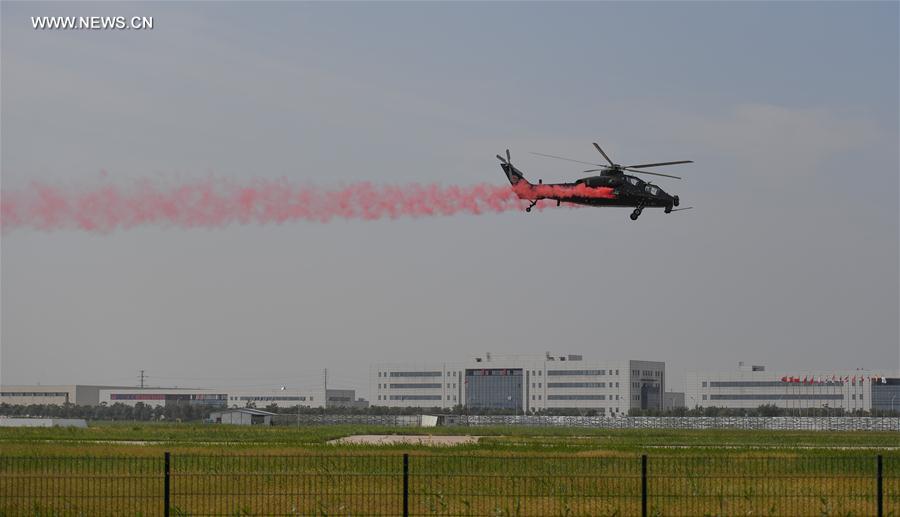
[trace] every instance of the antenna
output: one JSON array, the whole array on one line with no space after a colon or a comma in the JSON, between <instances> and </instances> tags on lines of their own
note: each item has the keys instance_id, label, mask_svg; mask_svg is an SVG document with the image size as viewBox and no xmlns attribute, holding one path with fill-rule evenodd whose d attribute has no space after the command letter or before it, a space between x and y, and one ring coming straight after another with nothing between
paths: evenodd
<instances>
[{"instance_id":1,"label":"antenna","mask_svg":"<svg viewBox=\"0 0 900 517\"><path fill-rule=\"evenodd\" d=\"M146 378L145 374L145 370L141 369L140 372L140 387L142 390L145 386L145 378Z\"/></svg>"}]
</instances>

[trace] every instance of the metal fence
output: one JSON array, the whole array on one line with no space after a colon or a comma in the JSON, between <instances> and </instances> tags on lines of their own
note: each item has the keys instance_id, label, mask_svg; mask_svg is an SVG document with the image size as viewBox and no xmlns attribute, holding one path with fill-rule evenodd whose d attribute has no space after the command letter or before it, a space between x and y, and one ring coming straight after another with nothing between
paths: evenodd
<instances>
[{"instance_id":1,"label":"metal fence","mask_svg":"<svg viewBox=\"0 0 900 517\"><path fill-rule=\"evenodd\" d=\"M721 429L839 431L900 431L900 417L683 417L613 417L591 416L555 416L533 415L524 416L472 415L441 415L442 423L446 425L475 426L506 426L511 425L559 427L582 427L606 429ZM393 426L419 426L421 421L421 415L299 415L279 414L275 421L280 425L370 425Z\"/></svg>"},{"instance_id":2,"label":"metal fence","mask_svg":"<svg viewBox=\"0 0 900 517\"><path fill-rule=\"evenodd\" d=\"M464 416L459 419L460 425L479 426L508 425L580 427L589 427L611 429L730 429L753 430L798 430L821 431L900 431L900 417L697 417L606 417L574 416Z\"/></svg>"},{"instance_id":3,"label":"metal fence","mask_svg":"<svg viewBox=\"0 0 900 517\"><path fill-rule=\"evenodd\" d=\"M0 457L0 515L100 516L105 515L209 515L434 515L481 516L616 515L620 516L771 515L799 516L848 515L900 516L900 456L798 456L760 457L630 456L626 457L437 455L433 454L356 455L232 456L166 455L158 458L68 458Z\"/></svg>"}]
</instances>

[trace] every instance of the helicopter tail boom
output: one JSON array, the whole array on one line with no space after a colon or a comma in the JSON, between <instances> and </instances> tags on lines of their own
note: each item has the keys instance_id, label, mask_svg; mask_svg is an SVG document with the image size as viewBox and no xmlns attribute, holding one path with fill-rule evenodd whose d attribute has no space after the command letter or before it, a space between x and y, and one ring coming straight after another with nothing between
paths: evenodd
<instances>
[{"instance_id":1,"label":"helicopter tail boom","mask_svg":"<svg viewBox=\"0 0 900 517\"><path fill-rule=\"evenodd\" d=\"M503 171L516 193L520 199L532 199L533 197L529 195L532 190L534 185L527 181L521 171L511 164L510 150L506 149L506 160L500 154L496 157L501 161L501 167Z\"/></svg>"}]
</instances>

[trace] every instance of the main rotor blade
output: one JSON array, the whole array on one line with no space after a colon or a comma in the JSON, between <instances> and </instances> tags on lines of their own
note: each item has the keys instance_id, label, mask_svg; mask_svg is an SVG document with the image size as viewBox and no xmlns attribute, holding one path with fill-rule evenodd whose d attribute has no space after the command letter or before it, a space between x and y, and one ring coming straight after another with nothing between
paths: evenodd
<instances>
[{"instance_id":1,"label":"main rotor blade","mask_svg":"<svg viewBox=\"0 0 900 517\"><path fill-rule=\"evenodd\" d=\"M505 164L509 163L499 154L495 156L504 164Z\"/></svg>"},{"instance_id":2,"label":"main rotor blade","mask_svg":"<svg viewBox=\"0 0 900 517\"><path fill-rule=\"evenodd\" d=\"M693 163L693 160L684 160L680 161L662 162L645 164L635 165L630 165L626 168L643 168L660 166L669 165L689 163Z\"/></svg>"},{"instance_id":3,"label":"main rotor blade","mask_svg":"<svg viewBox=\"0 0 900 517\"><path fill-rule=\"evenodd\" d=\"M609 162L610 166L615 166L615 165L612 161L600 147L597 143L594 142L593 144L596 149L603 155L605 159Z\"/></svg>"},{"instance_id":4,"label":"main rotor blade","mask_svg":"<svg viewBox=\"0 0 900 517\"><path fill-rule=\"evenodd\" d=\"M530 152L530 154L547 157L564 160L583 164L603 167L607 167L605 165L588 162L573 159L559 156L541 153L534 152Z\"/></svg>"},{"instance_id":5,"label":"main rotor blade","mask_svg":"<svg viewBox=\"0 0 900 517\"><path fill-rule=\"evenodd\" d=\"M508 149L506 149L506 152L507 162L511 164L511 159L510 150Z\"/></svg>"},{"instance_id":6,"label":"main rotor blade","mask_svg":"<svg viewBox=\"0 0 900 517\"><path fill-rule=\"evenodd\" d=\"M631 168L624 168L624 170L628 170L629 172L659 176L671 178L676 179L683 179L677 176L665 174L646 171L630 169Z\"/></svg>"},{"instance_id":7,"label":"main rotor blade","mask_svg":"<svg viewBox=\"0 0 900 517\"><path fill-rule=\"evenodd\" d=\"M603 169L594 169L584 170L583 172L587 173L592 172L604 171L608 169L609 168L605 168Z\"/></svg>"}]
</instances>

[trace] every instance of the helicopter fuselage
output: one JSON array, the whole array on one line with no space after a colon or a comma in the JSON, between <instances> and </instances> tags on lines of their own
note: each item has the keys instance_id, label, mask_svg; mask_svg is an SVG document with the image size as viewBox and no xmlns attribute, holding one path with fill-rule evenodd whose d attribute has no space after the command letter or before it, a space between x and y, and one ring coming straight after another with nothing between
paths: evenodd
<instances>
[{"instance_id":1,"label":"helicopter fuselage","mask_svg":"<svg viewBox=\"0 0 900 517\"><path fill-rule=\"evenodd\" d=\"M556 200L557 204L566 203L590 206L633 207L634 209L629 218L636 221L645 207L663 207L666 213L674 212L679 205L679 196L671 195L652 183L643 180L626 172L659 176L681 179L677 176L643 170L647 168L688 163L694 163L690 160L668 161L625 166L614 163L595 141L593 146L602 155L609 165L586 162L558 156L538 153L533 154L590 165L600 168L588 169L583 172L602 172L597 176L584 177L572 183L544 184L540 179L536 185L528 182L521 171L512 165L510 150L506 149L506 158L498 154L502 169L509 181L515 194L521 199L532 202L525 210L529 212L541 200ZM677 209L686 210L692 207Z\"/></svg>"},{"instance_id":2,"label":"helicopter fuselage","mask_svg":"<svg viewBox=\"0 0 900 517\"><path fill-rule=\"evenodd\" d=\"M679 205L678 196L670 195L659 187L634 176L622 174L611 174L582 178L573 183L529 183L517 168L502 164L501 166L509 179L514 191L520 199L536 202L542 200L555 200L559 203L568 203L589 206L628 207L638 209L655 207L664 208L668 211Z\"/></svg>"}]
</instances>

